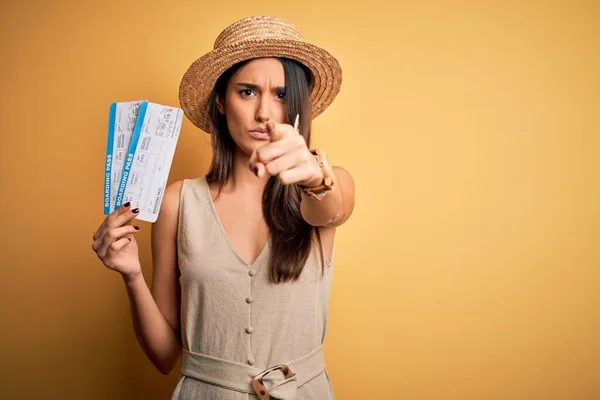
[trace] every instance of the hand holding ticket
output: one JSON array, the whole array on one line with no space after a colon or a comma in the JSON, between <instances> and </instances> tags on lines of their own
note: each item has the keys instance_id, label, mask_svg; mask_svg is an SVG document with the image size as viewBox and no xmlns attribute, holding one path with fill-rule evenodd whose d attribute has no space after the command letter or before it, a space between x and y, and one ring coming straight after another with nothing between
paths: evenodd
<instances>
[{"instance_id":1,"label":"hand holding ticket","mask_svg":"<svg viewBox=\"0 0 600 400\"><path fill-rule=\"evenodd\" d=\"M181 109L143 101L113 103L110 108L109 127L107 145L104 190L104 213L108 215L126 202L130 202L132 208L140 208L138 219L149 222L156 222L182 123L183 113Z\"/></svg>"}]
</instances>

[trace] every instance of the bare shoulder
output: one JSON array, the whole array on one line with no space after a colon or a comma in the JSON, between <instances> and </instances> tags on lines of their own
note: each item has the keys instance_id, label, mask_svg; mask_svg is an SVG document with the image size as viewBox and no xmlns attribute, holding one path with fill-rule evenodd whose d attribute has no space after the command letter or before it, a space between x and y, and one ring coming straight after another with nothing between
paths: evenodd
<instances>
[{"instance_id":1,"label":"bare shoulder","mask_svg":"<svg viewBox=\"0 0 600 400\"><path fill-rule=\"evenodd\" d=\"M175 219L175 223L177 220L179 209L180 192L183 185L183 181L176 181L166 187L163 197L160 210L159 217L156 222L157 223L162 222L173 223L172 219ZM162 217L163 221L160 221Z\"/></svg>"},{"instance_id":2,"label":"bare shoulder","mask_svg":"<svg viewBox=\"0 0 600 400\"><path fill-rule=\"evenodd\" d=\"M155 223L152 224L152 252L159 251L157 247L158 243L174 242L176 239L179 209L179 199L183 181L177 181L167 186L163 195L158 218Z\"/></svg>"}]
</instances>

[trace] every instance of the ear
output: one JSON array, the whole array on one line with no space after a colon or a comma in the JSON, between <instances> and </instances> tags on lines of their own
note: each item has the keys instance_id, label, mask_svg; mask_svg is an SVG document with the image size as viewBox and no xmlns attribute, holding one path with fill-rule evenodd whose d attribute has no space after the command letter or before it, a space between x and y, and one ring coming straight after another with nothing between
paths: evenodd
<instances>
[{"instance_id":1,"label":"ear","mask_svg":"<svg viewBox=\"0 0 600 400\"><path fill-rule=\"evenodd\" d=\"M218 96L216 102L217 109L221 114L225 114L225 106L222 100L221 96Z\"/></svg>"}]
</instances>

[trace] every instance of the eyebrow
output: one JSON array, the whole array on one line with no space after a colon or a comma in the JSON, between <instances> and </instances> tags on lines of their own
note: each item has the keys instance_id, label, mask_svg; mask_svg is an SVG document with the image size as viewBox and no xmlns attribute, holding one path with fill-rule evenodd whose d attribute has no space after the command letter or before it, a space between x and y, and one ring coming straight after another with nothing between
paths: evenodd
<instances>
[{"instance_id":1,"label":"eyebrow","mask_svg":"<svg viewBox=\"0 0 600 400\"><path fill-rule=\"evenodd\" d=\"M244 87L248 89L257 91L260 89L258 85L250 83L240 82L241 83L236 83L236 86L239 86ZM273 91L277 93L285 93L285 86L277 86L271 89L273 90Z\"/></svg>"}]
</instances>

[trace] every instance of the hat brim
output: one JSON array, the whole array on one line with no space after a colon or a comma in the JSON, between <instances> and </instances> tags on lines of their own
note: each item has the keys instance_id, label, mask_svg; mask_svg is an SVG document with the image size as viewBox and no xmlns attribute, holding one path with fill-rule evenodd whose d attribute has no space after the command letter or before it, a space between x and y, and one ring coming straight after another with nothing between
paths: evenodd
<instances>
[{"instance_id":1,"label":"hat brim","mask_svg":"<svg viewBox=\"0 0 600 400\"><path fill-rule=\"evenodd\" d=\"M208 113L208 105L212 91L219 76L229 68L239 62L255 58L274 57L283 57L295 60L305 65L311 71L314 81L309 95L311 103L311 120L322 113L333 101L340 91L342 79L342 72L338 60L325 50L309 43L298 41L270 39L248 40L239 42L234 46L225 46L215 49L196 60L185 73L180 84L179 93L180 104L187 118L196 126L206 132L210 133L210 123Z\"/></svg>"}]
</instances>

